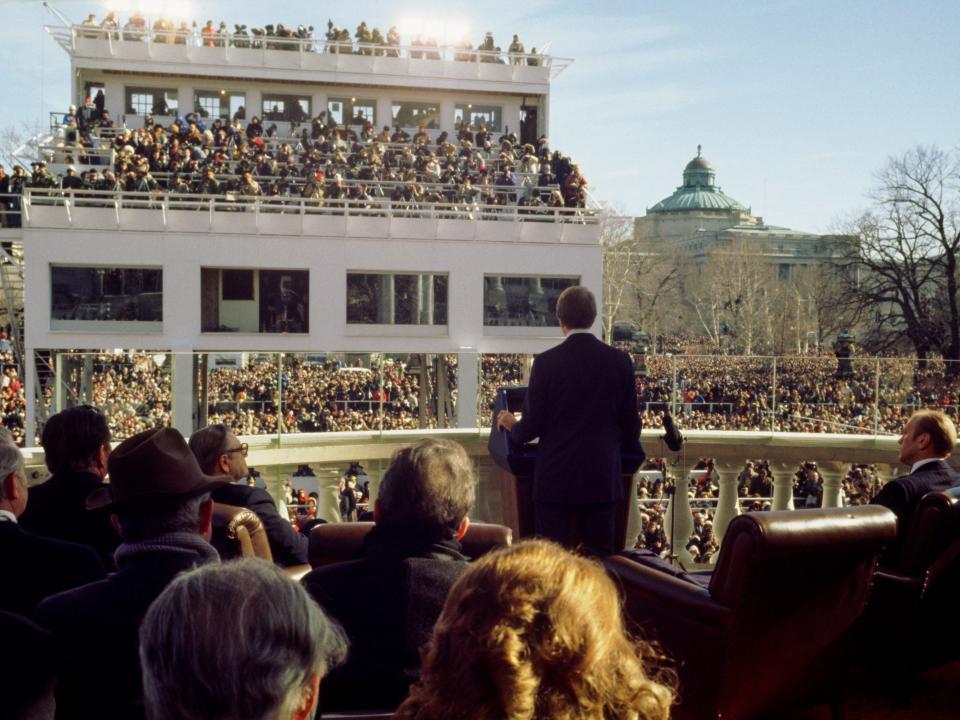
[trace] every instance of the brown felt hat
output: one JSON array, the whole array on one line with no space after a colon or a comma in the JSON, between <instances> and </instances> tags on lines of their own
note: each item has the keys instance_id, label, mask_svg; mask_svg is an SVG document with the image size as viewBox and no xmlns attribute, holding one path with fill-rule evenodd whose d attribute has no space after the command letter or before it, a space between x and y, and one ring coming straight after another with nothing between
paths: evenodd
<instances>
[{"instance_id":1,"label":"brown felt hat","mask_svg":"<svg viewBox=\"0 0 960 720\"><path fill-rule=\"evenodd\" d=\"M104 509L116 511L163 506L198 496L231 483L230 476L208 476L201 471L199 464L180 432L172 428L159 428L141 432L125 440L113 450L108 459L110 483L90 494L85 501L87 510Z\"/></svg>"}]
</instances>

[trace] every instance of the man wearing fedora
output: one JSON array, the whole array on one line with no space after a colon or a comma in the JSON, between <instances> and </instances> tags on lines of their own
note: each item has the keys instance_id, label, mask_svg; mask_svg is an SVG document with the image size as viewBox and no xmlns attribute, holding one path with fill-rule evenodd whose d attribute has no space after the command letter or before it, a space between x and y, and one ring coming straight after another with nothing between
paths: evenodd
<instances>
[{"instance_id":1,"label":"man wearing fedora","mask_svg":"<svg viewBox=\"0 0 960 720\"><path fill-rule=\"evenodd\" d=\"M87 509L109 511L113 525L122 540L115 555L118 572L103 580L47 598L36 608L35 621L52 632L62 649L63 667L57 690L58 717L136 718L144 716L138 650L138 629L151 603L180 572L220 559L210 542L212 503L210 492L230 482L230 477L204 475L182 435L172 427L144 431L124 441L111 454L108 461L110 484L93 492L87 499Z\"/></svg>"}]
</instances>

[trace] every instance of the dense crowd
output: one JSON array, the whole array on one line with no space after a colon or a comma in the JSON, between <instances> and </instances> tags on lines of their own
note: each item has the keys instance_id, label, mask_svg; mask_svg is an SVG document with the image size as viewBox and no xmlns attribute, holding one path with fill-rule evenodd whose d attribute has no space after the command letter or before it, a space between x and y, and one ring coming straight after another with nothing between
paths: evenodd
<instances>
[{"instance_id":1,"label":"dense crowd","mask_svg":"<svg viewBox=\"0 0 960 720\"><path fill-rule=\"evenodd\" d=\"M91 13L80 25L80 36L91 39L109 39L140 42L150 39L153 43L188 45L199 47L234 47L244 49L293 50L399 58L438 60L442 58L441 50L448 48L454 51L451 59L460 61L495 63L536 66L542 63L535 46L528 53L518 35L514 33L506 58L489 31L475 48L466 38L446 46L430 34L417 34L408 47L402 47L400 33L393 25L384 34L378 26L370 28L365 21L358 25L352 37L349 29L336 27L332 19L328 21L323 43L315 38L313 25L286 26L280 23L248 28L245 24L234 24L232 32L225 21L208 20L201 27L197 22L158 17L150 23L140 12L133 13L122 26L115 12L110 12L100 21Z\"/></svg>"},{"instance_id":2,"label":"dense crowd","mask_svg":"<svg viewBox=\"0 0 960 720\"><path fill-rule=\"evenodd\" d=\"M698 563L707 563L718 549L713 530L716 502L719 497L719 473L712 458L701 458L694 464L693 470L707 470L690 482L688 491L693 519L692 535L685 542L685 547ZM637 493L640 509L641 529L634 547L647 549L660 554L670 549L665 530L669 493L676 480L664 458L652 458L643 469L660 471L667 481L642 476L638 478ZM769 511L773 494L774 476L767 459L747 460L737 477L737 490L741 512ZM844 506L868 504L881 489L882 482L876 465L852 464L841 480L841 502ZM823 499L823 478L816 461L803 461L791 477L795 508L820 507Z\"/></svg>"},{"instance_id":3,"label":"dense crowd","mask_svg":"<svg viewBox=\"0 0 960 720\"><path fill-rule=\"evenodd\" d=\"M289 357L280 375L274 362L251 362L243 369L217 369L210 372L208 422L222 422L242 434L277 433L278 382L282 385L283 408L281 429L282 433L375 430L386 430L419 428L419 371L413 372L402 361L384 360L371 368L347 367L337 360L320 363ZM431 372L428 376L432 403L425 411L428 427L437 427L437 413L434 389L436 381ZM451 397L456 400L456 384L451 385ZM455 373L455 363L450 370Z\"/></svg>"},{"instance_id":4,"label":"dense crowd","mask_svg":"<svg viewBox=\"0 0 960 720\"><path fill-rule=\"evenodd\" d=\"M402 208L439 203L473 211L482 206L522 206L530 213L539 208L585 208L587 183L577 165L559 151L552 151L545 135L533 143L520 143L515 132L494 133L482 123L461 122L451 133L442 130L434 139L423 120L412 134L400 125L379 129L361 116L339 123L325 110L313 118L306 117L293 102L294 114L283 118L291 123L291 136L279 137L277 125L255 115L246 123L241 109L232 120L203 118L203 111L175 117L166 127L148 115L144 126L135 130L116 128L99 93L80 108L72 105L62 120L67 131L63 160L69 166L60 177L52 173L43 161L36 162L30 175L18 165L9 181L9 193L19 194L26 188L73 191L203 194L233 199L258 197L303 198L318 207L376 208L388 201ZM86 167L79 175L74 164Z\"/></svg>"}]
</instances>

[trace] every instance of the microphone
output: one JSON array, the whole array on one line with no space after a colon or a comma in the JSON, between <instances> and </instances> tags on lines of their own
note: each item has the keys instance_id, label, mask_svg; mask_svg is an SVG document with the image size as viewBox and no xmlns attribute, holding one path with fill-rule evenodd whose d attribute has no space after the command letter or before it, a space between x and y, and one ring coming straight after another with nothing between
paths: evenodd
<instances>
[{"instance_id":1,"label":"microphone","mask_svg":"<svg viewBox=\"0 0 960 720\"><path fill-rule=\"evenodd\" d=\"M663 417L663 427L665 431L663 439L667 446L672 451L677 452L681 450L684 440L683 435L677 427L669 411L665 411Z\"/></svg>"}]
</instances>

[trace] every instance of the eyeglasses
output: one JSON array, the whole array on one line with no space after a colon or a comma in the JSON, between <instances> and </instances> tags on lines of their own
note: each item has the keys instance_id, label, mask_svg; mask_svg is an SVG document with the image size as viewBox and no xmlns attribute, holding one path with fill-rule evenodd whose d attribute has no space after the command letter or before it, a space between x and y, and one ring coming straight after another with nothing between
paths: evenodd
<instances>
[{"instance_id":1,"label":"eyeglasses","mask_svg":"<svg viewBox=\"0 0 960 720\"><path fill-rule=\"evenodd\" d=\"M237 447L229 449L223 451L222 454L228 454L238 452L244 457L247 457L248 453L248 443L242 443Z\"/></svg>"}]
</instances>

